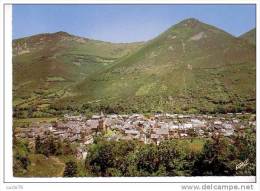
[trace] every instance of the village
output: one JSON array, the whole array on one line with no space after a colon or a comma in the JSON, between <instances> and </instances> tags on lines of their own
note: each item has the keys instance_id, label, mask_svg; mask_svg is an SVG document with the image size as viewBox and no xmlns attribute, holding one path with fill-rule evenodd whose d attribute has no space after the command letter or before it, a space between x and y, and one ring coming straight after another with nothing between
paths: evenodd
<instances>
[{"instance_id":1,"label":"village","mask_svg":"<svg viewBox=\"0 0 260 191\"><path fill-rule=\"evenodd\" d=\"M198 115L166 114L157 114L148 117L141 114L123 115L114 114L110 115L105 115L102 113L99 115L94 115L89 119L82 115L75 116L66 114L64 117L54 122L42 122L32 123L26 128L21 128L15 133L15 137L21 139L25 139L33 144L37 136L44 138L51 134L56 139L67 140L71 143L77 143L78 147L77 158L85 158L87 153L86 150L86 145L92 144L94 141L94 137L99 135L108 140L108 141L131 140L136 140L144 144L159 144L161 141L171 139L182 139L196 137L202 137L207 138L217 135L229 137L238 133L243 134L249 129L255 131L256 125L256 118L255 114L250 114L234 113L214 115Z\"/></svg>"}]
</instances>

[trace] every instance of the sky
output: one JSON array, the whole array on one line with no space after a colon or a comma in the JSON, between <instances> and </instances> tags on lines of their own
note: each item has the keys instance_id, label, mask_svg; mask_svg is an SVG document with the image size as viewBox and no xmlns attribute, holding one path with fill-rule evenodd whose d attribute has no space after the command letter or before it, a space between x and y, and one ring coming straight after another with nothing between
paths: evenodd
<instances>
[{"instance_id":1,"label":"sky","mask_svg":"<svg viewBox=\"0 0 260 191\"><path fill-rule=\"evenodd\" d=\"M92 39L114 42L132 42L149 40L155 37L173 25L187 18L195 18L203 22L217 27L237 37L255 27L256 17L255 5L225 5L13 5L13 39L29 36L41 33L50 33L60 31L64 31L71 34Z\"/></svg>"}]
</instances>

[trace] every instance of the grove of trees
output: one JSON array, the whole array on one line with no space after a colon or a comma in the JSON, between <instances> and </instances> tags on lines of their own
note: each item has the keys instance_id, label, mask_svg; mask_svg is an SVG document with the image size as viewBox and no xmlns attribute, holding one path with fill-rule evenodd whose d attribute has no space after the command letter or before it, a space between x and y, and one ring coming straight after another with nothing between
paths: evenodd
<instances>
[{"instance_id":1,"label":"grove of trees","mask_svg":"<svg viewBox=\"0 0 260 191\"><path fill-rule=\"evenodd\" d=\"M184 140L180 139L176 139L163 141L158 145L152 144L144 144L135 140L127 141L109 141L102 137L96 137L93 143L86 148L88 153L84 163L73 157L65 162L65 169L63 175L64 177L85 176L102 176L106 177L115 176L139 177L148 176L256 176L256 137L254 132L247 132L242 134L238 133L236 136L228 137L215 136L204 141L201 149L197 150L189 146L193 144L194 138ZM75 156L75 150L68 140L55 140L51 134L42 139L41 137L36 137L35 142L35 148L33 152L29 147L28 142L14 139L14 151L13 153L14 163L13 167L14 175L21 175L25 174L30 164L29 154L42 154L47 157L52 156L64 157ZM246 163L246 165L236 168L240 163Z\"/></svg>"},{"instance_id":2,"label":"grove of trees","mask_svg":"<svg viewBox=\"0 0 260 191\"><path fill-rule=\"evenodd\" d=\"M212 139L207 140L201 152L195 152L191 149L185 149L183 144L178 140L163 141L158 145L146 145L133 141L121 141L117 142L101 140L90 146L85 163L86 171L86 176L159 176L224 176L247 175L252 176L256 174L255 160L256 156L255 145L255 135L246 136L237 136L232 139L223 137L215 137ZM248 164L244 167L240 169L236 169L236 165L248 159Z\"/></svg>"}]
</instances>

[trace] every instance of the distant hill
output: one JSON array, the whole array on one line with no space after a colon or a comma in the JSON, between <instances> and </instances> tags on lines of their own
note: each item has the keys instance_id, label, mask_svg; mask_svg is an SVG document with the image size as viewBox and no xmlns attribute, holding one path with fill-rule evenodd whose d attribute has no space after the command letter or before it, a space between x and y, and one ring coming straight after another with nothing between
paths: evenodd
<instances>
[{"instance_id":1,"label":"distant hill","mask_svg":"<svg viewBox=\"0 0 260 191\"><path fill-rule=\"evenodd\" d=\"M246 40L252 44L256 45L256 28L253 29L241 35L239 38Z\"/></svg>"},{"instance_id":2,"label":"distant hill","mask_svg":"<svg viewBox=\"0 0 260 191\"><path fill-rule=\"evenodd\" d=\"M41 35L27 38L32 50L35 45L43 48L36 48L34 53L27 53L14 56L15 83L21 84L22 78L24 84L17 86L18 93L27 84L34 83L33 79L43 76L38 81L44 80L49 87L53 80L71 82L65 93L52 103L55 107L65 107L69 105L82 106L87 110L96 111L103 110L107 112L199 112L228 112L245 110L250 111L255 110L256 88L256 48L243 39L237 38L213 26L201 22L195 19L187 19L173 26L157 37L144 43L124 44L114 44L84 39L61 33L43 35L46 39L50 36L56 40L40 40ZM15 51L19 41L25 41L21 39L14 42ZM26 70L23 65L28 65ZM15 55L20 54L16 50ZM40 66L45 68L39 70ZM61 84L65 82L56 82Z\"/></svg>"},{"instance_id":3,"label":"distant hill","mask_svg":"<svg viewBox=\"0 0 260 191\"><path fill-rule=\"evenodd\" d=\"M109 67L111 65L120 58L129 54L143 44L141 43L130 43L132 44L122 43L116 44L83 38L71 35L65 32L59 32L55 33L42 34L15 40L13 42L13 78L14 82L15 96L30 96L35 91L40 92L46 90L61 88L77 82L98 71L103 68Z\"/></svg>"}]
</instances>

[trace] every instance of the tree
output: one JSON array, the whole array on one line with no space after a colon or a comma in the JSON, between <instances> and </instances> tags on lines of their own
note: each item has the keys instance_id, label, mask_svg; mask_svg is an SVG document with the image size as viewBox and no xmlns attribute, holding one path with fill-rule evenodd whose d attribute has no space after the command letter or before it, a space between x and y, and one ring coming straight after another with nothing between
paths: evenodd
<instances>
[{"instance_id":1,"label":"tree","mask_svg":"<svg viewBox=\"0 0 260 191\"><path fill-rule=\"evenodd\" d=\"M137 143L133 141L118 141L120 142L108 141L103 140L100 138L96 138L94 144L90 146L87 157L85 163L87 170L95 176L123 176L127 174L128 172L128 162L129 154L134 152L136 148Z\"/></svg>"},{"instance_id":2,"label":"tree","mask_svg":"<svg viewBox=\"0 0 260 191\"><path fill-rule=\"evenodd\" d=\"M38 153L43 153L41 149L42 148L41 144L42 145L40 136L38 135L35 139L35 151L36 155Z\"/></svg>"},{"instance_id":3,"label":"tree","mask_svg":"<svg viewBox=\"0 0 260 191\"><path fill-rule=\"evenodd\" d=\"M29 107L28 110L28 116L29 118L33 117L33 113L37 111L37 107L33 105L34 106Z\"/></svg>"},{"instance_id":4,"label":"tree","mask_svg":"<svg viewBox=\"0 0 260 191\"><path fill-rule=\"evenodd\" d=\"M76 162L75 162L71 160L72 161L66 162L65 167L64 173L63 176L66 177L73 177L77 176L78 170Z\"/></svg>"},{"instance_id":5,"label":"tree","mask_svg":"<svg viewBox=\"0 0 260 191\"><path fill-rule=\"evenodd\" d=\"M169 140L171 141L165 141L161 143L160 144L158 147L158 152L160 159L160 165L164 165L163 166L165 169L167 175L169 176L188 175L190 175L186 172L189 171L189 165L187 165L188 158L187 160L188 155L187 151L185 152L183 148L183 145L178 144L178 142L174 140ZM193 162L189 160L189 163Z\"/></svg>"},{"instance_id":6,"label":"tree","mask_svg":"<svg viewBox=\"0 0 260 191\"><path fill-rule=\"evenodd\" d=\"M141 176L148 176L152 174L157 172L159 170L160 162L159 157L158 150L156 145L143 145L140 150L136 155L136 159L137 169L140 173Z\"/></svg>"},{"instance_id":7,"label":"tree","mask_svg":"<svg viewBox=\"0 0 260 191\"><path fill-rule=\"evenodd\" d=\"M66 148L71 146L66 140L64 145L60 139L56 140L54 138L51 134L47 134L48 137L44 139L41 139L40 136L37 136L35 139L35 153L38 154L43 154L48 157L50 155L60 155L64 153L64 151L67 151ZM70 154L73 153L71 150ZM70 145L68 146L67 143Z\"/></svg>"},{"instance_id":8,"label":"tree","mask_svg":"<svg viewBox=\"0 0 260 191\"><path fill-rule=\"evenodd\" d=\"M48 150L47 148L48 155L56 155L57 151L57 144L56 144L54 139L53 136L52 136L48 137L48 138L46 142L47 146Z\"/></svg>"},{"instance_id":9,"label":"tree","mask_svg":"<svg viewBox=\"0 0 260 191\"><path fill-rule=\"evenodd\" d=\"M20 140L17 140L13 148L13 171L15 176L22 176L27 172L28 166L29 166L31 162L29 158L29 152L28 143L24 141Z\"/></svg>"},{"instance_id":10,"label":"tree","mask_svg":"<svg viewBox=\"0 0 260 191\"><path fill-rule=\"evenodd\" d=\"M108 168L113 168L114 166L114 159L113 150L114 144L113 142L101 141L96 144L92 145L88 153L89 153L87 158L86 159L86 167L90 169L91 172L98 176L108 176L107 171Z\"/></svg>"},{"instance_id":11,"label":"tree","mask_svg":"<svg viewBox=\"0 0 260 191\"><path fill-rule=\"evenodd\" d=\"M231 143L225 138L216 137L212 139L214 140L207 141L204 146L202 153L199 155L194 164L193 169L192 175L197 176L230 176L235 175L235 168L230 161L233 157L234 156L232 152L230 151L232 150L229 143Z\"/></svg>"},{"instance_id":12,"label":"tree","mask_svg":"<svg viewBox=\"0 0 260 191\"><path fill-rule=\"evenodd\" d=\"M189 130L188 128L188 135L193 138L194 137L196 137L196 133L194 128L190 128Z\"/></svg>"}]
</instances>

